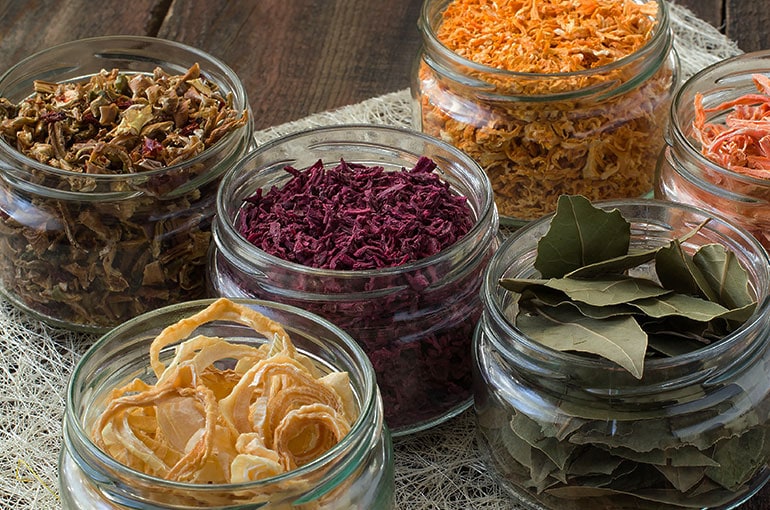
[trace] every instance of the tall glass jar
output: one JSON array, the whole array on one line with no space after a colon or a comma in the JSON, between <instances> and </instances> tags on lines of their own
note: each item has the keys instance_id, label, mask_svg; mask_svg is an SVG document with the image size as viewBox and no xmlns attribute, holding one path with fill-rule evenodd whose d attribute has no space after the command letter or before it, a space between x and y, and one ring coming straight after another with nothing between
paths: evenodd
<instances>
[{"instance_id":1,"label":"tall glass jar","mask_svg":"<svg viewBox=\"0 0 770 510\"><path fill-rule=\"evenodd\" d=\"M605 210L617 208L631 224L631 249L656 248L686 233L710 217L710 221L684 244L688 250L707 243L720 243L733 252L748 273L750 287L759 302L751 318L724 339L684 355L646 360L641 380L605 359L552 350L522 334L506 317L514 295L497 284L501 277L537 278L533 265L539 239L548 231L550 216L533 223L505 241L489 265L482 292L484 312L475 336L475 399L480 445L493 472L512 494L536 508L557 510L717 508L734 508L757 492L770 477L770 383L770 259L756 240L747 232L722 218L689 206L654 200L599 202Z\"/></svg>"},{"instance_id":2,"label":"tall glass jar","mask_svg":"<svg viewBox=\"0 0 770 510\"><path fill-rule=\"evenodd\" d=\"M657 4L656 26L649 40L635 52L610 64L581 71L553 73L513 72L477 63L458 54L442 42L438 35L445 11L454 0L425 0L419 21L423 42L413 73L414 127L442 139L466 152L482 166L491 180L499 213L506 224L520 225L554 210L558 197L563 194L581 194L592 200L640 197L652 192L654 169L652 165L664 144L663 137L668 120L667 112L678 78L678 60L672 48L673 39L666 1L651 0L638 2L642 4Z\"/></svg>"},{"instance_id":3,"label":"tall glass jar","mask_svg":"<svg viewBox=\"0 0 770 510\"><path fill-rule=\"evenodd\" d=\"M149 349L153 339L166 327L207 307L211 299L173 305L142 315L112 330L95 343L78 363L68 384L62 448L59 470L61 499L65 510L84 509L121 509L154 510L179 508L240 509L311 509L364 508L376 510L390 510L393 505L394 478L392 446L388 430L383 421L382 403L371 364L365 354L350 336L329 322L303 310L275 303L250 300L238 300L283 325L299 352L310 357L322 371L348 371L360 415L342 440L316 460L278 476L254 482L213 485L173 482L140 473L123 465L97 447L90 438L89 428L102 411L111 391L138 377L152 385L154 376L150 367ZM223 338L230 342L258 345L268 341L249 327L226 321L215 321L200 326L194 332L207 336ZM173 345L163 349L161 360L167 362L173 355Z\"/></svg>"},{"instance_id":4,"label":"tall glass jar","mask_svg":"<svg viewBox=\"0 0 770 510\"><path fill-rule=\"evenodd\" d=\"M709 66L688 79L677 92L670 110L670 123L667 144L659 159L655 187L655 197L691 204L726 215L755 235L766 248L770 250L770 180L729 169L707 158L701 151L701 145L694 135L694 125L697 114L695 104L696 95L701 95L703 108L707 109L757 92L752 76L756 74L770 75L770 50L740 55L727 59ZM720 124L731 109L715 114L708 114L707 122Z\"/></svg>"},{"instance_id":5,"label":"tall glass jar","mask_svg":"<svg viewBox=\"0 0 770 510\"><path fill-rule=\"evenodd\" d=\"M117 69L128 74L144 73L150 75L157 66L170 74L183 75L197 62L203 77L216 84L222 97L232 96L232 109L247 113L248 121L197 155L170 166L134 173L84 173L52 167L27 156L0 136L0 289L13 304L47 322L70 329L103 332L130 318L169 303L205 297L205 267L217 186L224 171L234 164L249 148L252 132L250 108L244 88L235 73L220 60L194 48L163 39L129 36L110 36L72 41L35 54L17 64L0 77L0 95L16 105L33 93L35 80L57 83L84 82L102 70Z\"/></svg>"},{"instance_id":6,"label":"tall glass jar","mask_svg":"<svg viewBox=\"0 0 770 510\"><path fill-rule=\"evenodd\" d=\"M360 125L320 128L284 137L257 149L226 174L219 191L209 271L213 294L226 297L251 297L288 303L319 314L347 331L362 346L372 361L384 402L386 421L396 436L428 428L461 412L470 405L472 394L470 353L473 331L481 310L479 292L483 271L497 244L498 220L488 179L472 159L445 143L417 132L389 127ZM421 156L430 157L438 166L437 172L457 194L465 196L475 218L473 228L454 244L426 258L396 266L367 270L341 270L321 269L290 262L263 251L246 240L235 225L245 198L252 196L256 190L282 186L293 176L284 170L287 165L304 170L320 160L329 168L338 165L340 160L393 170L413 168Z\"/></svg>"}]
</instances>

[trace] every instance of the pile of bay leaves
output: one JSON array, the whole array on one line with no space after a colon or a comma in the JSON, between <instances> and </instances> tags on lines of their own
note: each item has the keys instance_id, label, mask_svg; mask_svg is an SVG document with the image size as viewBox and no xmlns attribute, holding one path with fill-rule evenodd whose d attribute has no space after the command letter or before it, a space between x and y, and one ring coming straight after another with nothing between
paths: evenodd
<instances>
[{"instance_id":1,"label":"pile of bay leaves","mask_svg":"<svg viewBox=\"0 0 770 510\"><path fill-rule=\"evenodd\" d=\"M524 335L555 350L572 352L590 358L606 358L632 375L620 388L574 387L567 370L556 378L564 391L539 396L537 403L477 406L481 436L498 471L505 475L506 482L531 492L554 509L633 508L713 508L737 500L767 473L770 456L770 385L767 346L750 361L711 380L708 374L685 381L645 381L646 361L694 352L718 342L741 326L757 307L747 274L733 252L718 243L707 243L694 247L688 242L705 224L659 247L638 250L631 248L631 225L618 210L602 210L581 196L561 196L547 233L539 240L534 266L542 276L536 279L501 278L499 285L515 294L510 320Z\"/></svg>"}]
</instances>

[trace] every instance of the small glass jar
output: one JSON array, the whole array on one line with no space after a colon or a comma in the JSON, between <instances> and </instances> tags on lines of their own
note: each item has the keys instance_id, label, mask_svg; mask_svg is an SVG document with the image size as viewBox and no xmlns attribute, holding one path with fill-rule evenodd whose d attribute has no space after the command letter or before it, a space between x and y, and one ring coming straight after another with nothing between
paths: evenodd
<instances>
[{"instance_id":1,"label":"small glass jar","mask_svg":"<svg viewBox=\"0 0 770 510\"><path fill-rule=\"evenodd\" d=\"M690 204L726 215L755 235L766 248L770 250L770 179L762 179L731 170L712 161L701 153L701 145L694 137L693 123L696 119L695 96L701 94L704 108L710 108L746 95L756 93L756 88L752 79L753 74L770 74L770 50L740 55L718 62L702 70L686 81L678 91L671 106L669 131L666 145L659 158L655 186L655 197ZM707 117L706 122L720 123L727 111Z\"/></svg>"},{"instance_id":2,"label":"small glass jar","mask_svg":"<svg viewBox=\"0 0 770 510\"><path fill-rule=\"evenodd\" d=\"M451 50L437 36L444 12L453 0L425 0L419 21L423 44L415 65L411 89L414 102L414 127L454 145L473 157L485 170L491 180L499 213L504 224L518 226L553 211L561 194L581 194L592 200L641 197L652 192L654 169L652 165L664 144L663 137L668 119L666 113L678 80L679 64L674 50L666 1L648 0L639 3L658 3L657 25L649 41L637 51L611 64L583 71L564 73L525 73L508 71L476 63Z\"/></svg>"},{"instance_id":3,"label":"small glass jar","mask_svg":"<svg viewBox=\"0 0 770 510\"><path fill-rule=\"evenodd\" d=\"M484 268L497 245L498 220L488 180L476 163L456 149L422 133L388 127L363 125L320 128L282 138L256 149L225 175L219 191L209 271L210 284L215 295L230 297L250 297L288 303L312 311L346 330L364 349L372 361L384 402L386 421L395 436L427 428L460 413L470 405L472 394L470 351L474 327L481 311L479 292ZM475 218L475 224L461 240L432 256L398 266L372 270L338 270L320 269L285 261L254 246L239 233L234 223L245 200L258 190L282 185L292 177L284 168L288 165L304 170L320 160L328 167L337 166L342 158L349 163L383 166L387 171L413 167L422 155L437 163L440 176L459 194L465 196Z\"/></svg>"},{"instance_id":4,"label":"small glass jar","mask_svg":"<svg viewBox=\"0 0 770 510\"><path fill-rule=\"evenodd\" d=\"M281 475L255 482L212 485L173 482L147 475L128 468L98 448L90 439L89 428L100 414L111 391L138 377L151 385L155 377L149 365L149 349L153 339L166 327L205 308L213 300L201 300L173 305L144 314L119 326L105 335L90 348L76 366L67 389L63 444L59 464L60 494L64 509L170 509L174 508L247 509L313 509L362 508L388 510L394 506L394 478L392 444L388 430L383 421L382 403L371 364L365 354L351 337L328 321L302 310L281 304L251 300L237 300L283 325L299 352L311 358L324 371L347 371L359 409L359 416L343 439L315 461ZM259 345L268 341L249 327L221 320L201 325L195 333L251 345ZM172 345L162 350L161 360L167 361L174 355Z\"/></svg>"},{"instance_id":5,"label":"small glass jar","mask_svg":"<svg viewBox=\"0 0 770 510\"><path fill-rule=\"evenodd\" d=\"M733 508L754 495L769 479L770 389L767 376L770 365L770 259L751 234L716 215L684 205L654 200L598 202L606 210L617 208L631 225L631 249L656 248L691 231L709 217L710 221L683 245L687 251L708 243L720 243L733 252L747 271L750 286L758 301L754 315L724 339L685 355L646 360L641 380L606 359L552 350L523 335L505 315L515 295L498 285L499 278L538 278L533 265L539 239L548 231L550 216L529 225L505 241L488 266L482 294L485 309L474 340L475 407L477 414L480 448L497 478L514 496L538 509L575 510L606 508Z\"/></svg>"},{"instance_id":6,"label":"small glass jar","mask_svg":"<svg viewBox=\"0 0 770 510\"><path fill-rule=\"evenodd\" d=\"M248 121L196 156L168 167L129 174L88 174L54 168L24 155L0 136L0 289L13 304L50 324L76 330L104 332L130 318L166 304L205 297L205 268L217 187L223 172L245 154L251 143L252 127L250 108L244 88L235 73L221 61L201 51L176 42L147 37L111 36L72 41L37 53L15 65L0 78L0 95L16 105L32 94L35 79L55 83L84 82L104 69L149 74L158 66L170 74L184 74L197 62L203 76L217 85L222 96L232 95L232 106L237 112L247 111Z\"/></svg>"}]
</instances>

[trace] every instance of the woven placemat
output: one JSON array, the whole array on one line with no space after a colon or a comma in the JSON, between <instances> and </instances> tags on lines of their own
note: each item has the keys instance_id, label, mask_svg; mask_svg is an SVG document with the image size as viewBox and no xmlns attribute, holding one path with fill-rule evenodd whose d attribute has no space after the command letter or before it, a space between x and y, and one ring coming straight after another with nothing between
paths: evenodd
<instances>
[{"instance_id":1,"label":"woven placemat","mask_svg":"<svg viewBox=\"0 0 770 510\"><path fill-rule=\"evenodd\" d=\"M43 510L59 508L58 492L57 459L61 444L61 423L64 407L66 385L74 365L95 338L42 325L0 299L0 508ZM522 507L507 497L487 471L476 447L473 414L471 410L433 429L395 440L396 482L396 507L400 510L424 510L509 509ZM256 141L261 143L286 134L324 125L355 123L383 124L408 128L412 121L412 101L408 90L402 90L329 112L322 113L256 133ZM675 32L675 45L680 59L683 79L706 66L740 52L736 44L687 10L674 4L671 8L672 25Z\"/></svg>"}]
</instances>

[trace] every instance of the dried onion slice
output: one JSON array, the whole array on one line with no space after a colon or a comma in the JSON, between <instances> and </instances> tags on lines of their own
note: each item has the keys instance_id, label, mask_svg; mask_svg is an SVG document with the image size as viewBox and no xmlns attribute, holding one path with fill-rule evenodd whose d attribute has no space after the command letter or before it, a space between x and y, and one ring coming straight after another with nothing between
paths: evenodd
<instances>
[{"instance_id":1,"label":"dried onion slice","mask_svg":"<svg viewBox=\"0 0 770 510\"><path fill-rule=\"evenodd\" d=\"M307 357L298 352L281 325L251 309L223 298L198 313L164 329L154 340L150 348L150 364L157 377L156 384L150 385L137 379L111 391L105 409L94 424L92 433L95 444L123 464L151 475L171 480L195 483L236 483L271 477L310 462L333 446L346 434L357 417L357 405L347 372L324 373ZM233 321L250 327L267 338L268 342L259 347L231 343L224 339L200 335L189 338L200 325L217 320ZM161 350L175 343L175 357L165 366L160 358ZM217 362L230 362L229 368L218 367Z\"/></svg>"}]
</instances>

